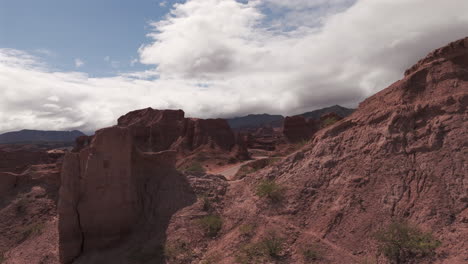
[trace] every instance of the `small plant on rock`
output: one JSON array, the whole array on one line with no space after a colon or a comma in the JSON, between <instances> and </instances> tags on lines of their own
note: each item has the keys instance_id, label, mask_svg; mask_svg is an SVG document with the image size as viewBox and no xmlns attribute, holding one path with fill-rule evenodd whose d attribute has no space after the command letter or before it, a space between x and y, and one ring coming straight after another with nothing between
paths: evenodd
<instances>
[{"instance_id":1,"label":"small plant on rock","mask_svg":"<svg viewBox=\"0 0 468 264\"><path fill-rule=\"evenodd\" d=\"M22 240L25 240L32 236L34 236L41 235L45 226L45 225L41 223L39 224L34 224L29 226L25 228L22 232L23 237Z\"/></svg>"},{"instance_id":2,"label":"small plant on rock","mask_svg":"<svg viewBox=\"0 0 468 264\"><path fill-rule=\"evenodd\" d=\"M262 180L257 186L256 191L256 195L263 198L263 197L267 198L271 201L276 203L281 201L283 198L284 192L284 188L273 181L271 180Z\"/></svg>"},{"instance_id":3,"label":"small plant on rock","mask_svg":"<svg viewBox=\"0 0 468 264\"><path fill-rule=\"evenodd\" d=\"M404 263L417 258L422 258L433 255L436 248L442 244L429 233L425 233L415 226L403 221L396 221L376 233L375 238L379 244L379 251L393 263L399 264Z\"/></svg>"},{"instance_id":4,"label":"small plant on rock","mask_svg":"<svg viewBox=\"0 0 468 264\"><path fill-rule=\"evenodd\" d=\"M260 262L264 257L264 251L260 243L249 243L241 247L235 258L236 263L243 264L253 264L262 263Z\"/></svg>"},{"instance_id":5,"label":"small plant on rock","mask_svg":"<svg viewBox=\"0 0 468 264\"><path fill-rule=\"evenodd\" d=\"M283 248L284 239L279 236L274 232L269 232L265 238L263 239L261 243L264 249L266 254L270 257L274 258L278 258Z\"/></svg>"},{"instance_id":6,"label":"small plant on rock","mask_svg":"<svg viewBox=\"0 0 468 264\"><path fill-rule=\"evenodd\" d=\"M194 254L193 250L191 249L190 248L188 243L184 241L176 241L171 243L167 243L164 247L163 252L164 255L167 259L176 263L184 263L187 261L192 259Z\"/></svg>"},{"instance_id":7,"label":"small plant on rock","mask_svg":"<svg viewBox=\"0 0 468 264\"><path fill-rule=\"evenodd\" d=\"M216 215L208 215L198 220L199 225L202 227L205 232L206 235L210 237L216 237L219 232L222 228L222 226L223 222L220 216Z\"/></svg>"},{"instance_id":8,"label":"small plant on rock","mask_svg":"<svg viewBox=\"0 0 468 264\"><path fill-rule=\"evenodd\" d=\"M306 263L315 263L320 260L322 259L322 255L316 245L309 245L302 249L302 254Z\"/></svg>"},{"instance_id":9,"label":"small plant on rock","mask_svg":"<svg viewBox=\"0 0 468 264\"><path fill-rule=\"evenodd\" d=\"M194 162L189 165L189 166L185 168L185 172L190 173L204 173L206 172L204 167L203 166L200 162Z\"/></svg>"},{"instance_id":10,"label":"small plant on rock","mask_svg":"<svg viewBox=\"0 0 468 264\"><path fill-rule=\"evenodd\" d=\"M199 197L202 203L202 209L203 211L208 212L212 210L213 209L213 205L212 201L209 197L208 195L202 195Z\"/></svg>"}]
</instances>

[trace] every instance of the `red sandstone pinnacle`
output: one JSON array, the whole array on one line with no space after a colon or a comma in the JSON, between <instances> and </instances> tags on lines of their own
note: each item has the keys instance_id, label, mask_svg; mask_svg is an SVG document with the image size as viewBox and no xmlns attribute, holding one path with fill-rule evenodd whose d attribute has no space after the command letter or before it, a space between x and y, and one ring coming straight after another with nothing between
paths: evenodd
<instances>
[{"instance_id":1,"label":"red sandstone pinnacle","mask_svg":"<svg viewBox=\"0 0 468 264\"><path fill-rule=\"evenodd\" d=\"M147 188L154 188L154 195L158 195L156 188L151 182L155 181L156 186L159 181L177 173L174 168L176 155L174 151L152 152L142 152L136 147L133 134L129 128L117 127L111 127L97 131L91 144L78 153L70 153L65 156L62 172L62 183L58 208L59 216L60 256L62 263L69 263L83 253L92 250L107 248L115 245L125 237L129 236L139 222L151 216L154 212L148 212L145 205L151 197L146 195Z\"/></svg>"}]
</instances>

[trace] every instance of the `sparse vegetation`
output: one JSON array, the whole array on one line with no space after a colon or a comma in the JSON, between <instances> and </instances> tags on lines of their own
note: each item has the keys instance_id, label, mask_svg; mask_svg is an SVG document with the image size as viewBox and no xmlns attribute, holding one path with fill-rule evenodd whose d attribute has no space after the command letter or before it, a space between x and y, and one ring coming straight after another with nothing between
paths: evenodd
<instances>
[{"instance_id":1,"label":"sparse vegetation","mask_svg":"<svg viewBox=\"0 0 468 264\"><path fill-rule=\"evenodd\" d=\"M249 243L241 247L238 253L235 258L236 263L243 264L253 264L260 263L261 259L264 258L264 251L260 243Z\"/></svg>"},{"instance_id":2,"label":"sparse vegetation","mask_svg":"<svg viewBox=\"0 0 468 264\"><path fill-rule=\"evenodd\" d=\"M316 245L309 245L302 249L302 254L306 263L315 263L320 260L322 259L322 255Z\"/></svg>"},{"instance_id":3,"label":"sparse vegetation","mask_svg":"<svg viewBox=\"0 0 468 264\"><path fill-rule=\"evenodd\" d=\"M202 207L203 211L209 212L210 211L213 209L212 202L209 198L208 196L204 195L201 197L202 203Z\"/></svg>"},{"instance_id":4,"label":"sparse vegetation","mask_svg":"<svg viewBox=\"0 0 468 264\"><path fill-rule=\"evenodd\" d=\"M177 241L175 242L166 244L164 248L164 255L168 260L173 261L179 261L176 263L184 263L184 261L192 259L194 254L192 250L190 248L187 242L183 241Z\"/></svg>"},{"instance_id":5,"label":"sparse vegetation","mask_svg":"<svg viewBox=\"0 0 468 264\"><path fill-rule=\"evenodd\" d=\"M283 245L284 239L280 237L275 233L274 232L270 232L267 236L262 242L263 248L264 246L265 251L270 257L275 258L279 257L281 252L283 248Z\"/></svg>"},{"instance_id":6,"label":"sparse vegetation","mask_svg":"<svg viewBox=\"0 0 468 264\"><path fill-rule=\"evenodd\" d=\"M272 180L262 180L257 186L256 191L256 195L263 198L263 197L267 198L271 201L276 203L281 201L283 199L284 193L284 188L276 183Z\"/></svg>"},{"instance_id":7,"label":"sparse vegetation","mask_svg":"<svg viewBox=\"0 0 468 264\"><path fill-rule=\"evenodd\" d=\"M255 225L253 224L244 224L239 227L240 234L243 236L249 237L252 236L253 232L255 229Z\"/></svg>"},{"instance_id":8,"label":"sparse vegetation","mask_svg":"<svg viewBox=\"0 0 468 264\"><path fill-rule=\"evenodd\" d=\"M279 236L274 232L269 232L266 237L257 243L249 243L242 247L239 252L236 256L236 262L241 264L265 263L261 260L270 259L274 259L279 258L283 249L284 243L284 239Z\"/></svg>"},{"instance_id":9,"label":"sparse vegetation","mask_svg":"<svg viewBox=\"0 0 468 264\"><path fill-rule=\"evenodd\" d=\"M418 228L404 221L395 221L375 234L375 238L379 243L379 251L393 263L399 264L406 263L410 260L418 258L422 258L433 255L436 248L442 244L429 233L425 233Z\"/></svg>"},{"instance_id":10,"label":"sparse vegetation","mask_svg":"<svg viewBox=\"0 0 468 264\"><path fill-rule=\"evenodd\" d=\"M4 253L0 253L0 264L5 262L6 261L6 257L5 259Z\"/></svg>"},{"instance_id":11,"label":"sparse vegetation","mask_svg":"<svg viewBox=\"0 0 468 264\"><path fill-rule=\"evenodd\" d=\"M22 236L23 236L22 240L25 240L32 236L34 236L42 234L42 232L45 226L45 225L41 223L39 224L34 224L26 227L22 232Z\"/></svg>"},{"instance_id":12,"label":"sparse vegetation","mask_svg":"<svg viewBox=\"0 0 468 264\"><path fill-rule=\"evenodd\" d=\"M220 230L221 230L223 222L220 216L216 215L208 215L198 220L199 225L202 227L205 232L206 235L210 237L216 237Z\"/></svg>"},{"instance_id":13,"label":"sparse vegetation","mask_svg":"<svg viewBox=\"0 0 468 264\"><path fill-rule=\"evenodd\" d=\"M185 172L190 173L204 173L206 172L204 167L203 166L200 162L194 162L189 165L189 166L185 168Z\"/></svg>"},{"instance_id":14,"label":"sparse vegetation","mask_svg":"<svg viewBox=\"0 0 468 264\"><path fill-rule=\"evenodd\" d=\"M302 140L296 143L295 142L295 146L298 150L299 149L307 145L310 141L309 139L302 139Z\"/></svg>"},{"instance_id":15,"label":"sparse vegetation","mask_svg":"<svg viewBox=\"0 0 468 264\"><path fill-rule=\"evenodd\" d=\"M264 159L260 159L249 163L242 166L236 174L236 178L238 179L242 179L243 178L247 175L258 171L270 165L274 164L280 160L280 158L266 158Z\"/></svg>"},{"instance_id":16,"label":"sparse vegetation","mask_svg":"<svg viewBox=\"0 0 468 264\"><path fill-rule=\"evenodd\" d=\"M365 259L359 262L359 264L377 264L377 262L376 258L365 258Z\"/></svg>"},{"instance_id":17,"label":"sparse vegetation","mask_svg":"<svg viewBox=\"0 0 468 264\"><path fill-rule=\"evenodd\" d=\"M207 256L204 260L199 263L201 264L216 264L220 262L222 258L219 254L213 254L208 256Z\"/></svg>"},{"instance_id":18,"label":"sparse vegetation","mask_svg":"<svg viewBox=\"0 0 468 264\"><path fill-rule=\"evenodd\" d=\"M21 214L26 212L27 205L28 203L28 199L26 197L20 196L16 201L15 206L16 204L16 209L17 213Z\"/></svg>"},{"instance_id":19,"label":"sparse vegetation","mask_svg":"<svg viewBox=\"0 0 468 264\"><path fill-rule=\"evenodd\" d=\"M334 124L339 121L337 118L333 117L330 117L326 118L326 119L322 121L322 127L325 127L330 126Z\"/></svg>"}]
</instances>

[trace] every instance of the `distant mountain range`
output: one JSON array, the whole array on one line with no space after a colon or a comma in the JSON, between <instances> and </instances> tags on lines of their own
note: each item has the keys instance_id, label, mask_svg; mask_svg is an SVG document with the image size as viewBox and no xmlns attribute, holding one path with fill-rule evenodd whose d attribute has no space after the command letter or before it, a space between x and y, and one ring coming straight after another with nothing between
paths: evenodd
<instances>
[{"instance_id":1,"label":"distant mountain range","mask_svg":"<svg viewBox=\"0 0 468 264\"><path fill-rule=\"evenodd\" d=\"M227 120L231 128L235 130L246 129L254 129L262 127L281 127L285 117L281 115L259 114L252 114L247 116L232 118ZM322 115L333 112L342 117L346 117L353 113L355 109L346 108L338 105L333 106L324 108L301 114L300 115L308 119L314 119L318 120Z\"/></svg>"},{"instance_id":2,"label":"distant mountain range","mask_svg":"<svg viewBox=\"0 0 468 264\"><path fill-rule=\"evenodd\" d=\"M81 132L76 130L72 131L52 131L30 130L20 130L22 131L17 131L5 133L0 135L0 144L28 143L51 142L74 142L77 137L85 135L85 134Z\"/></svg>"}]
</instances>

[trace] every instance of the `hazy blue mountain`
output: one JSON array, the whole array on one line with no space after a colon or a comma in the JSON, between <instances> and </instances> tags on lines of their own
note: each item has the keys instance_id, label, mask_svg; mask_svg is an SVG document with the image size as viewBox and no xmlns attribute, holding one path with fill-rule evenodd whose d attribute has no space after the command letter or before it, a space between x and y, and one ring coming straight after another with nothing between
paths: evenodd
<instances>
[{"instance_id":1,"label":"hazy blue mountain","mask_svg":"<svg viewBox=\"0 0 468 264\"><path fill-rule=\"evenodd\" d=\"M283 123L284 116L280 115L260 114L252 114L247 116L232 118L227 120L231 128L235 130L242 129L254 129L262 127L281 127ZM324 108L301 114L299 114L309 119L319 119L322 115L333 112L343 117L346 117L355 111L352 109L347 108L337 105L333 106Z\"/></svg>"},{"instance_id":2,"label":"hazy blue mountain","mask_svg":"<svg viewBox=\"0 0 468 264\"><path fill-rule=\"evenodd\" d=\"M21 143L25 142L29 143L42 142L74 142L77 137L85 135L85 134L81 132L76 130L72 131L52 131L30 130L22 130L20 131L16 131L5 133L0 135L0 144L4 144Z\"/></svg>"},{"instance_id":3,"label":"hazy blue mountain","mask_svg":"<svg viewBox=\"0 0 468 264\"><path fill-rule=\"evenodd\" d=\"M252 114L242 117L238 117L227 120L229 124L232 129L253 128L258 128L268 126L274 127L278 127L282 126L282 124L284 117L281 115L258 114Z\"/></svg>"}]
</instances>

